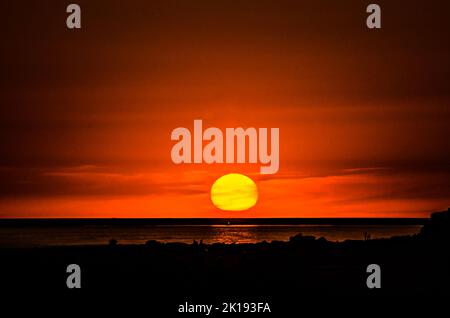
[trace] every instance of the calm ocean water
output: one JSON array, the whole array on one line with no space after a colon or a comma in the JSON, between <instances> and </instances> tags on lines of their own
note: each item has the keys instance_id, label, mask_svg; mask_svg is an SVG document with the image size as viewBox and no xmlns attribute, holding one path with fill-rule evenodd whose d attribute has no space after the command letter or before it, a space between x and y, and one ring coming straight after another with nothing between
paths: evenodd
<instances>
[{"instance_id":1,"label":"calm ocean water","mask_svg":"<svg viewBox=\"0 0 450 318\"><path fill-rule=\"evenodd\" d=\"M0 247L23 247L46 246L106 244L113 238L118 240L120 244L142 244L149 240L157 240L163 242L178 242L191 243L195 240L201 240L205 243L253 243L263 241L269 242L274 240L287 241L290 237L299 233L325 238L331 241L342 241L348 239L363 239L365 231L373 238L385 238L393 236L414 234L420 231L421 225L296 225L147 225L138 225L128 226L109 224L105 225L44 226L16 226L12 227L4 226L0 227Z\"/></svg>"}]
</instances>

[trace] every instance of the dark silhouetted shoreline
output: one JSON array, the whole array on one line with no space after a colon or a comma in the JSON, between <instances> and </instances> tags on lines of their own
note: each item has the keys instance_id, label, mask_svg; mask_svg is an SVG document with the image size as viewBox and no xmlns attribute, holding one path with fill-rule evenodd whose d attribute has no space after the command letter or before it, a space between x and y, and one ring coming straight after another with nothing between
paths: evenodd
<instances>
[{"instance_id":1,"label":"dark silhouetted shoreline","mask_svg":"<svg viewBox=\"0 0 450 318\"><path fill-rule=\"evenodd\" d=\"M66 266L73 263L80 265L83 271L83 289L124 292L144 290L148 293L196 294L200 293L219 294L278 294L289 293L293 289L299 292L349 290L367 291L366 282L368 264L379 264L382 269L384 291L401 290L410 293L439 293L446 289L449 282L449 211L435 213L427 220L419 234L381 239L349 240L342 242L330 242L325 239L298 234L286 242L277 241L252 244L204 244L196 241L191 244L150 241L142 245L122 245L112 237L109 245L35 248L0 248L2 273L7 273L2 284L17 290L41 289L50 290L65 290Z\"/></svg>"}]
</instances>

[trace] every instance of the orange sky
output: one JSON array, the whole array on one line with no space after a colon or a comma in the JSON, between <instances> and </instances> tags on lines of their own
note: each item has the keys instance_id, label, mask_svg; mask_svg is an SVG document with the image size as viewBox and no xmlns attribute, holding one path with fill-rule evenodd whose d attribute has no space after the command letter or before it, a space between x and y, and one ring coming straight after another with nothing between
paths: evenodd
<instances>
[{"instance_id":1,"label":"orange sky","mask_svg":"<svg viewBox=\"0 0 450 318\"><path fill-rule=\"evenodd\" d=\"M444 1L407 7L379 0L383 10L383 29L375 31L365 29L365 8L360 1L349 1L344 4L333 1L243 1L132 1L121 3L79 1L82 8L82 30L68 31L65 27L65 6L47 1L31 4L21 1L0 5L4 14L6 51L1 61L0 172L0 217L421 217L450 206L449 93L450 47L444 7L450 6ZM202 119L204 127L280 127L280 171L274 175L259 176L259 165L174 165L170 157L172 129L181 126L192 129L193 119ZM259 189L259 202L248 212L222 212L210 203L209 189L216 178L230 172L245 173L254 179Z\"/></svg>"}]
</instances>

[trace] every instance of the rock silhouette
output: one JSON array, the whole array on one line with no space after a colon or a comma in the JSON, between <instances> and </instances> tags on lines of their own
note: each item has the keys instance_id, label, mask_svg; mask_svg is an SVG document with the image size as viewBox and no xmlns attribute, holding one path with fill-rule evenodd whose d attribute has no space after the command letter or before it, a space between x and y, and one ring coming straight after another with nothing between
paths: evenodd
<instances>
[{"instance_id":1,"label":"rock silhouette","mask_svg":"<svg viewBox=\"0 0 450 318\"><path fill-rule=\"evenodd\" d=\"M433 240L436 244L440 244L446 242L447 244L450 237L450 231L449 233L450 225L450 207L447 211L439 212L432 213L430 218L428 222L423 226L419 234L418 233L419 238L427 240Z\"/></svg>"}]
</instances>

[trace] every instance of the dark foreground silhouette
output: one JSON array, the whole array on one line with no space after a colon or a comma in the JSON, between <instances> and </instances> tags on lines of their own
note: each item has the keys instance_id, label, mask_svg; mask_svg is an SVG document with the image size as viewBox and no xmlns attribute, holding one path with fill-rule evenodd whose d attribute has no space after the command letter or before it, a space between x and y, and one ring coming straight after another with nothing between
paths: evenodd
<instances>
[{"instance_id":1,"label":"dark foreground silhouette","mask_svg":"<svg viewBox=\"0 0 450 318\"><path fill-rule=\"evenodd\" d=\"M113 294L111 301L134 293L155 302L162 297L181 295L231 295L238 297L245 295L316 295L320 298L326 293L335 297L349 291L360 294L379 292L388 293L394 297L398 295L426 295L449 294L449 260L450 210L434 213L418 235L371 240L367 234L365 240L338 242L331 242L324 239L298 234L286 242L263 242L255 244L238 244L234 245L214 244L207 245L197 241L192 244L170 243L165 244L155 241L150 241L143 245L122 245L113 238L108 245L100 246L50 247L42 248L0 248L1 261L2 287L10 291L28 292L35 291L35 296L57 291L69 292L66 286L66 269L69 264L79 264L82 271L82 292L92 292L96 295ZM366 280L369 275L366 271L368 264L378 264L381 268L381 289L376 291L367 287Z\"/></svg>"}]
</instances>

